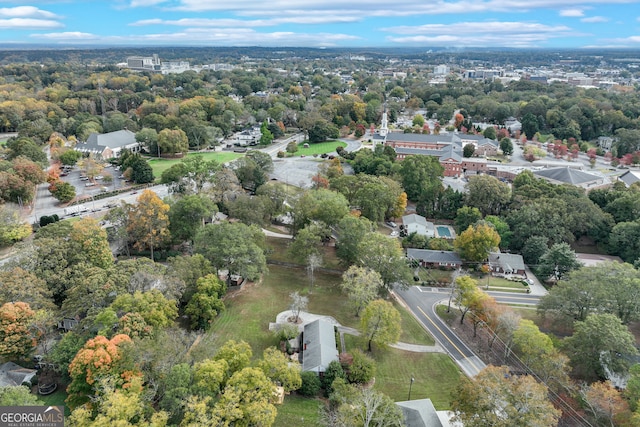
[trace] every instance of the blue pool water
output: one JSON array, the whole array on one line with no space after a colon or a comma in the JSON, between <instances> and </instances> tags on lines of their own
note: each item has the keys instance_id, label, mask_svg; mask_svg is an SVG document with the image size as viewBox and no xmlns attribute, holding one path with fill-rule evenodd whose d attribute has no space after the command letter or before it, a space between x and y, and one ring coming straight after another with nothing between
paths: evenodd
<instances>
[{"instance_id":1,"label":"blue pool water","mask_svg":"<svg viewBox=\"0 0 640 427\"><path fill-rule=\"evenodd\" d=\"M451 236L451 234L449 228L444 226L436 226L437 231L439 236L441 237L450 238Z\"/></svg>"}]
</instances>

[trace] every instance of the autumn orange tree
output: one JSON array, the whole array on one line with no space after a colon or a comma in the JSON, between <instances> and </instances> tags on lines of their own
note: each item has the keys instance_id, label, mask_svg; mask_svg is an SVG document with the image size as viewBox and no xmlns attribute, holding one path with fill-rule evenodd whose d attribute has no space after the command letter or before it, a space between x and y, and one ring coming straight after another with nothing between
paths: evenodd
<instances>
[{"instance_id":1,"label":"autumn orange tree","mask_svg":"<svg viewBox=\"0 0 640 427\"><path fill-rule=\"evenodd\" d=\"M69 373L72 380L67 389L68 397L66 402L73 408L87 402L97 380L104 377L112 377L118 380L122 380L121 385L132 375L132 368L123 357L123 347L132 342L130 336L119 334L110 339L100 335L87 341L83 347L78 352L69 366Z\"/></svg>"},{"instance_id":2,"label":"autumn orange tree","mask_svg":"<svg viewBox=\"0 0 640 427\"><path fill-rule=\"evenodd\" d=\"M137 200L137 204L131 207L128 213L128 224L127 229L136 249L141 251L148 248L151 253L151 259L154 260L154 252L155 248L160 247L170 242L169 220L168 213L171 207L162 201L152 190L144 190Z\"/></svg>"},{"instance_id":3,"label":"autumn orange tree","mask_svg":"<svg viewBox=\"0 0 640 427\"><path fill-rule=\"evenodd\" d=\"M0 307L0 355L14 360L25 356L32 351L35 346L36 342L30 331L30 324L35 314L28 304L23 302L8 302Z\"/></svg>"}]
</instances>

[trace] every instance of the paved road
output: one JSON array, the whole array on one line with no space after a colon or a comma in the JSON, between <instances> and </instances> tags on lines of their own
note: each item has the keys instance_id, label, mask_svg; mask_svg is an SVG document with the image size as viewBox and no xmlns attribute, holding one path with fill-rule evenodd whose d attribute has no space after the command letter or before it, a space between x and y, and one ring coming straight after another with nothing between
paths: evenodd
<instances>
[{"instance_id":1,"label":"paved road","mask_svg":"<svg viewBox=\"0 0 640 427\"><path fill-rule=\"evenodd\" d=\"M511 304L528 305L535 306L539 303L540 297L539 295L509 292L490 291L486 293L495 299L497 303L506 304Z\"/></svg>"},{"instance_id":2,"label":"paved road","mask_svg":"<svg viewBox=\"0 0 640 427\"><path fill-rule=\"evenodd\" d=\"M431 334L439 345L443 347L466 375L472 377L476 375L486 366L482 360L477 356L466 345L449 327L444 321L439 318L435 311L435 306L441 301L447 301L449 297L450 293L448 289L438 288L423 288L414 286L404 290L398 289L394 291L401 301L413 312L416 317Z\"/></svg>"}]
</instances>

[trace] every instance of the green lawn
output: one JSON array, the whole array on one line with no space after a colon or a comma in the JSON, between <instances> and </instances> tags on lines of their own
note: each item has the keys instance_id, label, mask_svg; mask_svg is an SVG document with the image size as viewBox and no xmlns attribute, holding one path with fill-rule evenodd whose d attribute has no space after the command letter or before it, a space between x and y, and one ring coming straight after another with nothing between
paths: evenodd
<instances>
[{"instance_id":1,"label":"green lawn","mask_svg":"<svg viewBox=\"0 0 640 427\"><path fill-rule=\"evenodd\" d=\"M527 286L524 286L521 281L514 281L508 280L504 278L499 277L495 277L490 275L479 274L475 273L476 274L472 274L472 278L478 281L478 285L484 289L488 286L489 290L495 289L496 290L502 290L508 292L527 292ZM509 288L507 289L496 289L498 288Z\"/></svg>"},{"instance_id":2,"label":"green lawn","mask_svg":"<svg viewBox=\"0 0 640 427\"><path fill-rule=\"evenodd\" d=\"M432 268L426 269L428 268L419 268L418 272L418 276L419 276L421 280L426 282L434 280L441 282L450 282L452 277L452 270L443 270Z\"/></svg>"},{"instance_id":3,"label":"green lawn","mask_svg":"<svg viewBox=\"0 0 640 427\"><path fill-rule=\"evenodd\" d=\"M285 397L284 404L277 406L278 413L273 427L309 426L312 427L319 427L324 425L321 421L321 411L323 404L320 400L307 398L295 395L290 395Z\"/></svg>"},{"instance_id":4,"label":"green lawn","mask_svg":"<svg viewBox=\"0 0 640 427\"><path fill-rule=\"evenodd\" d=\"M288 249L291 240L287 239L272 237L266 237L267 244L271 252L267 256L268 260L291 263L297 263L297 261L293 260L290 255ZM340 262L335 253L335 248L332 246L321 246L322 264L323 268L338 270L344 270L340 263ZM276 231L282 233L281 229ZM303 267L305 265L299 264Z\"/></svg>"},{"instance_id":5,"label":"green lawn","mask_svg":"<svg viewBox=\"0 0 640 427\"><path fill-rule=\"evenodd\" d=\"M410 380L414 377L414 382L412 388L411 399L430 398L437 410L446 410L450 408L451 396L460 381L461 373L449 356L439 353L417 353L404 351L391 348L381 349L374 347L371 356L376 360L377 366L375 389L382 391L395 401L404 401L408 399ZM359 337L345 336L346 345L350 348L358 347L366 351L366 341Z\"/></svg>"},{"instance_id":6,"label":"green lawn","mask_svg":"<svg viewBox=\"0 0 640 427\"><path fill-rule=\"evenodd\" d=\"M351 313L346 298L340 298L339 291L340 275L316 272L314 289L309 289L309 281L305 269L291 268L269 265L269 273L264 275L263 282L257 285L250 285L236 294L229 294L225 300L226 308L214 322L210 333L215 335L217 344L223 344L227 339L245 340L251 345L257 356L261 355L262 349L277 344L276 340L268 330L268 322L274 322L277 314L289 308L291 292L298 291L309 297L308 312L332 315L343 325L355 327L358 321Z\"/></svg>"},{"instance_id":7,"label":"green lawn","mask_svg":"<svg viewBox=\"0 0 640 427\"><path fill-rule=\"evenodd\" d=\"M337 141L325 141L327 142L315 143L309 143L309 148L304 148L302 144L298 144L299 149L293 156L309 156L318 155L335 152L338 146L346 147L347 144L345 142Z\"/></svg>"},{"instance_id":8,"label":"green lawn","mask_svg":"<svg viewBox=\"0 0 640 427\"><path fill-rule=\"evenodd\" d=\"M64 390L65 386L59 386L57 390L53 393L49 395L44 396L40 395L37 396L42 405L49 406L65 406L65 415L68 416L70 415L70 411L68 407L67 407L65 403L65 399L67 398L67 394Z\"/></svg>"},{"instance_id":9,"label":"green lawn","mask_svg":"<svg viewBox=\"0 0 640 427\"><path fill-rule=\"evenodd\" d=\"M190 156L201 155L205 161L214 160L218 161L220 163L225 163L243 156L243 153L228 152L212 152L190 153L187 155ZM162 173L173 165L181 161L183 159L160 159L154 158L147 161L152 168L155 178L159 179Z\"/></svg>"},{"instance_id":10,"label":"green lawn","mask_svg":"<svg viewBox=\"0 0 640 427\"><path fill-rule=\"evenodd\" d=\"M396 302L393 304L400 313L402 322L402 333L400 339L401 342L423 345L434 345L435 343L433 338L422 326L409 311Z\"/></svg>"}]
</instances>

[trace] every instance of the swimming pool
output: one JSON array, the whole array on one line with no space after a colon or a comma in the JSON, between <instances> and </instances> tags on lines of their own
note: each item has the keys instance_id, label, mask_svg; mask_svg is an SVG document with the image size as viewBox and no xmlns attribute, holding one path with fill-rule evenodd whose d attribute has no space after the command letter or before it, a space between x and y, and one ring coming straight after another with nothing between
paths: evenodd
<instances>
[{"instance_id":1,"label":"swimming pool","mask_svg":"<svg viewBox=\"0 0 640 427\"><path fill-rule=\"evenodd\" d=\"M439 237L447 238L451 238L452 236L448 226L436 226L437 233Z\"/></svg>"}]
</instances>

